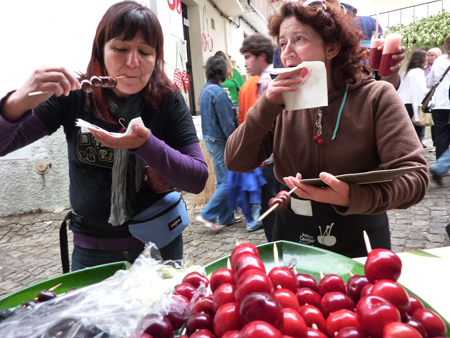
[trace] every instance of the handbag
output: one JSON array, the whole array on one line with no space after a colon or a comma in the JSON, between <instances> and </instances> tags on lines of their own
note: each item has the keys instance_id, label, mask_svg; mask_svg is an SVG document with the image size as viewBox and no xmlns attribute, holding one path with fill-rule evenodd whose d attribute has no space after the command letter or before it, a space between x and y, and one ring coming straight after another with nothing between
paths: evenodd
<instances>
[{"instance_id":1,"label":"handbag","mask_svg":"<svg viewBox=\"0 0 450 338\"><path fill-rule=\"evenodd\" d=\"M450 69L450 65L446 70L441 78L429 91L425 96L422 102L421 101L422 107L423 114L424 113L431 113L432 107L429 106L429 102L430 102L435 92L437 87L441 82L444 78Z\"/></svg>"},{"instance_id":2,"label":"handbag","mask_svg":"<svg viewBox=\"0 0 450 338\"><path fill-rule=\"evenodd\" d=\"M414 125L420 127L433 126L434 124L432 117L432 115L428 113L424 113L421 106L419 106L418 109L419 120L417 121L414 120L414 116L411 118Z\"/></svg>"},{"instance_id":3,"label":"handbag","mask_svg":"<svg viewBox=\"0 0 450 338\"><path fill-rule=\"evenodd\" d=\"M182 233L189 223L189 217L180 193L176 191L172 191L146 209L133 216L128 223L129 230L132 235L144 243L152 242L159 248L166 246Z\"/></svg>"}]
</instances>

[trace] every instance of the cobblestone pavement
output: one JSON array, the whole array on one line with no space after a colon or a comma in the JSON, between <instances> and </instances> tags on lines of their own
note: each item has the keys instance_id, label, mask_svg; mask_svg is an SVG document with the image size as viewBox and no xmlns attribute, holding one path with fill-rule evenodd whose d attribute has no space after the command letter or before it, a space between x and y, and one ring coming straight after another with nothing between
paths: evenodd
<instances>
[{"instance_id":1,"label":"cobblestone pavement","mask_svg":"<svg viewBox=\"0 0 450 338\"><path fill-rule=\"evenodd\" d=\"M7 294L24 287L58 275L62 273L59 246L59 226L67 211L59 213L40 213L17 216L11 216L0 218L0 296ZM422 202L406 210L392 210L388 213L390 221L393 251L398 252L449 246L449 240L444 227L449 223L450 199L450 179L444 179L444 188L438 187L435 183L431 182L426 196ZM248 242L258 245L266 242L265 236L262 230L249 233L246 229L245 221L225 228L219 233L212 232L194 219L203 208L199 206L193 207L189 193L184 195L187 202L191 223L184 232L185 254L192 256L197 264L203 265L215 260L231 252L236 242ZM428 149L424 149L424 153L430 164L434 163L435 154L428 151L431 146L431 140L425 139Z\"/></svg>"}]
</instances>

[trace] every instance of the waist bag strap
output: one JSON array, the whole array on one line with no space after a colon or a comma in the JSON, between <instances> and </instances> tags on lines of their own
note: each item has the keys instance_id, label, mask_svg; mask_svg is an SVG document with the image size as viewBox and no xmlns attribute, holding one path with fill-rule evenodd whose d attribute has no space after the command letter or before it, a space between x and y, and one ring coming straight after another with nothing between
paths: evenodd
<instances>
[{"instance_id":1,"label":"waist bag strap","mask_svg":"<svg viewBox=\"0 0 450 338\"><path fill-rule=\"evenodd\" d=\"M61 225L59 233L60 239L60 248L62 267L63 273L68 273L70 270L69 253L68 246L67 225L67 221L71 220L72 218L72 211L69 211L62 222Z\"/></svg>"}]
</instances>

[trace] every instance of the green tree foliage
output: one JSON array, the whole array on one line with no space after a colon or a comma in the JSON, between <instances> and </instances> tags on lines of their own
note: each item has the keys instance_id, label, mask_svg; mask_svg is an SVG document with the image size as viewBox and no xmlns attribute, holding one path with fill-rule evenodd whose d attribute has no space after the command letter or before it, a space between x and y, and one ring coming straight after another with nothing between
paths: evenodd
<instances>
[{"instance_id":1,"label":"green tree foliage","mask_svg":"<svg viewBox=\"0 0 450 338\"><path fill-rule=\"evenodd\" d=\"M390 27L390 32L403 34L402 44L407 46L408 50L411 51L413 46L420 47L438 47L443 45L446 35L450 33L450 13L444 10L442 13L424 18L408 25L402 24Z\"/></svg>"}]
</instances>

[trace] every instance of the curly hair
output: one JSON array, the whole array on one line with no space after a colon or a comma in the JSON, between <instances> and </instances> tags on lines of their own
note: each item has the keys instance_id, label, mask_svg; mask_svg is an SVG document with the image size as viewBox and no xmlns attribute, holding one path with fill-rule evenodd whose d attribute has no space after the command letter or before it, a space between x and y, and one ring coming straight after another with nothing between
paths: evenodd
<instances>
[{"instance_id":1,"label":"curly hair","mask_svg":"<svg viewBox=\"0 0 450 338\"><path fill-rule=\"evenodd\" d=\"M113 5L106 11L97 28L96 34L94 39L91 58L87 68L87 72L81 77L89 79L92 76L107 75L104 59L104 48L106 43L119 35L123 34L123 39L129 41L133 39L137 33L142 32L146 43L155 48L156 54L155 66L149 81L144 89L146 103L155 109L163 100L168 95L175 92L175 89L171 86L171 82L163 70L164 58L163 59L164 45L164 38L161 26L155 14L148 8L134 1L127 0ZM94 91L87 96L87 106L94 109L94 114L99 118L109 123L117 124L117 122L111 115L109 111L109 103L107 97L107 89L99 87L94 87Z\"/></svg>"},{"instance_id":2,"label":"curly hair","mask_svg":"<svg viewBox=\"0 0 450 338\"><path fill-rule=\"evenodd\" d=\"M274 63L273 62L274 46L272 41L267 37L263 35L259 34L254 34L244 39L242 47L240 49L240 53L243 54L247 52L255 56L259 56L263 53L267 54L266 55L266 61L270 64Z\"/></svg>"},{"instance_id":3,"label":"curly hair","mask_svg":"<svg viewBox=\"0 0 450 338\"><path fill-rule=\"evenodd\" d=\"M365 60L367 56L367 50L359 45L363 37L362 32L357 29L352 19L342 11L343 10L336 5L326 2L326 10L322 6L317 7L309 5L304 5L303 2L286 2L279 6L269 20L269 34L275 38L278 42L281 24L286 18L294 17L300 22L309 26L318 33L325 44L339 43L340 47L338 54L331 60L332 68L332 72L331 76L333 83L336 88L343 88L347 84L355 84L361 77L373 77L373 73L365 67Z\"/></svg>"}]
</instances>

